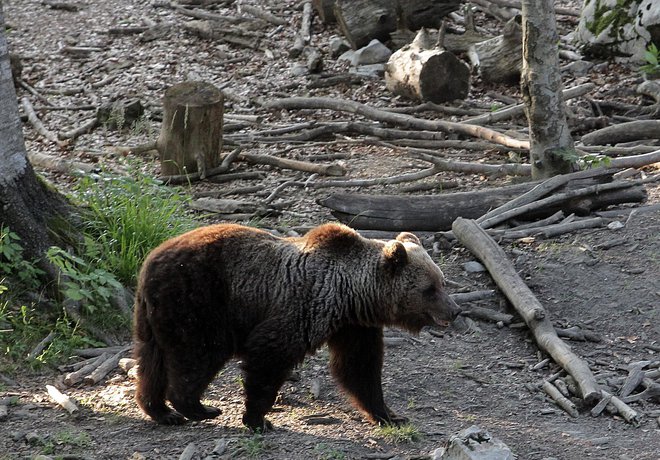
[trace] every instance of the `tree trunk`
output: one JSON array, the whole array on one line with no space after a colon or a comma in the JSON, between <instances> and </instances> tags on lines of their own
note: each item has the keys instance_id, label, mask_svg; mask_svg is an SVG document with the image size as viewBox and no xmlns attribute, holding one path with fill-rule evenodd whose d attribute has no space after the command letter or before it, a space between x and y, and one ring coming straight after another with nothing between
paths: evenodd
<instances>
[{"instance_id":1,"label":"tree trunk","mask_svg":"<svg viewBox=\"0 0 660 460\"><path fill-rule=\"evenodd\" d=\"M562 95L561 75L558 65L558 45L559 37L557 33L553 0L522 0L523 66L521 78L521 88L530 130L530 158L532 166L532 177L536 179L545 178L575 170L574 146L566 120Z\"/></svg>"},{"instance_id":2,"label":"tree trunk","mask_svg":"<svg viewBox=\"0 0 660 460\"><path fill-rule=\"evenodd\" d=\"M29 260L41 259L41 268L54 278L55 271L43 258L45 251L54 244L53 235L65 233L70 234L72 228L68 224L68 219L73 210L62 196L54 192L38 179L26 157L25 147L17 104L17 98L10 69L8 47L5 35L4 13L0 2L0 225L7 227L20 236L25 258Z\"/></svg>"},{"instance_id":3,"label":"tree trunk","mask_svg":"<svg viewBox=\"0 0 660 460\"><path fill-rule=\"evenodd\" d=\"M206 176L205 172L218 166L222 144L223 94L211 84L203 82L184 82L171 87L166 91L163 103L163 122L157 145L161 162L161 176L171 176L199 172L202 179Z\"/></svg>"}]
</instances>

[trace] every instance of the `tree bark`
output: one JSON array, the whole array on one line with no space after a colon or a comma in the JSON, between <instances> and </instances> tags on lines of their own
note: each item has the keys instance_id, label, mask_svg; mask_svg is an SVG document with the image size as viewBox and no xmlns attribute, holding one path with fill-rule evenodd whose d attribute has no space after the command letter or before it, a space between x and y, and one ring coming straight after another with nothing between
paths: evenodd
<instances>
[{"instance_id":1,"label":"tree bark","mask_svg":"<svg viewBox=\"0 0 660 460\"><path fill-rule=\"evenodd\" d=\"M211 84L203 82L184 82L171 87L166 91L163 102L163 122L157 146L160 155L162 176L168 176L200 172L200 178L204 179L206 171L215 168L219 163L222 144L223 97L221 92Z\"/></svg>"},{"instance_id":2,"label":"tree bark","mask_svg":"<svg viewBox=\"0 0 660 460\"><path fill-rule=\"evenodd\" d=\"M532 177L536 179L547 178L557 174L567 173L577 169L570 154L574 152L574 146L566 119L563 100L561 92L562 88L561 75L558 64L558 47L559 37L557 33L554 9L552 0L523 0L522 5L523 57L523 66L521 78L521 88L530 130L530 161L532 165Z\"/></svg>"},{"instance_id":3,"label":"tree bark","mask_svg":"<svg viewBox=\"0 0 660 460\"><path fill-rule=\"evenodd\" d=\"M343 34L354 49L358 49L366 45L373 39L384 41L389 38L389 34L397 29L396 0L336 0L334 8L335 17Z\"/></svg>"},{"instance_id":4,"label":"tree bark","mask_svg":"<svg viewBox=\"0 0 660 460\"><path fill-rule=\"evenodd\" d=\"M450 52L436 47L430 43L426 29L421 29L412 43L397 51L390 57L385 69L385 79L387 88L395 94L400 95L416 101L429 101L436 103L466 98L468 94L470 85L470 71L466 64Z\"/></svg>"},{"instance_id":5,"label":"tree bark","mask_svg":"<svg viewBox=\"0 0 660 460\"><path fill-rule=\"evenodd\" d=\"M345 193L334 194L319 200L319 204L330 208L333 215L340 221L357 229L400 231L437 231L448 230L456 218L461 217L475 219L485 214L490 209L496 208L531 190L537 182L469 192L459 192L425 196L397 195L372 195ZM640 202L646 199L645 188L641 185L619 190L597 191L588 195L570 196L551 204L524 214L526 218L546 217L561 209L566 214L575 213L580 215L618 203ZM584 181L566 184L567 194L574 190L584 187Z\"/></svg>"},{"instance_id":6,"label":"tree bark","mask_svg":"<svg viewBox=\"0 0 660 460\"><path fill-rule=\"evenodd\" d=\"M519 276L515 268L495 241L474 221L463 219L457 219L453 226L453 231L462 243L484 263L493 278L517 310L533 333L539 347L544 350L559 364L574 377L580 389L583 399L588 402L595 402L601 394L594 377L586 363L579 358L573 353L568 345L558 338L553 326L544 308Z\"/></svg>"},{"instance_id":7,"label":"tree bark","mask_svg":"<svg viewBox=\"0 0 660 460\"><path fill-rule=\"evenodd\" d=\"M72 227L68 226L68 220L71 216L73 210L63 197L48 187L38 179L27 159L17 104L17 98L11 75L7 42L5 36L5 27L4 14L0 2L0 225L7 227L20 236L24 251L23 256L29 260L42 259L40 265L54 280L56 274L55 269L43 260L45 251L54 243L52 236L61 232L73 234Z\"/></svg>"},{"instance_id":8,"label":"tree bark","mask_svg":"<svg viewBox=\"0 0 660 460\"><path fill-rule=\"evenodd\" d=\"M520 77L520 73L522 65L522 55L521 32L520 24L521 20L521 16L516 16L508 21L504 28L503 35L472 45L470 55L475 56L476 61L472 64L478 68L479 74L485 82L517 82Z\"/></svg>"}]
</instances>

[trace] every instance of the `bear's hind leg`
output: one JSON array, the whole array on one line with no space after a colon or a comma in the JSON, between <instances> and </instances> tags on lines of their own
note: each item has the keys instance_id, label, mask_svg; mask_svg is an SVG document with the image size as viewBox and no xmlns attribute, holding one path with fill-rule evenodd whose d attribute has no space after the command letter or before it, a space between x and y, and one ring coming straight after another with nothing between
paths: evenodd
<instances>
[{"instance_id":1,"label":"bear's hind leg","mask_svg":"<svg viewBox=\"0 0 660 460\"><path fill-rule=\"evenodd\" d=\"M407 418L397 415L388 408L384 401L381 379L383 360L383 349L382 328L372 327L346 326L332 336L327 342L331 353L330 364L331 371L341 388L348 394L354 405L369 416L375 423L399 425L408 422Z\"/></svg>"},{"instance_id":2,"label":"bear's hind leg","mask_svg":"<svg viewBox=\"0 0 660 460\"><path fill-rule=\"evenodd\" d=\"M245 405L245 412L242 419L244 425L254 431L263 431L272 429L272 424L264 417L272 408L279 390L296 364L302 361L305 355L305 349L285 333L286 328L281 327L277 321L266 321L253 330L248 339L244 348L242 369L244 373Z\"/></svg>"},{"instance_id":3,"label":"bear's hind leg","mask_svg":"<svg viewBox=\"0 0 660 460\"><path fill-rule=\"evenodd\" d=\"M139 365L137 369L138 378L135 398L140 408L157 423L165 425L177 425L182 424L185 420L183 416L169 408L165 403L166 389L168 384L166 371L164 367L162 354L160 350L153 339L145 342L137 342L135 354L137 358Z\"/></svg>"},{"instance_id":4,"label":"bear's hind leg","mask_svg":"<svg viewBox=\"0 0 660 460\"><path fill-rule=\"evenodd\" d=\"M167 393L167 398L178 413L190 420L196 421L215 418L221 414L221 410L213 407L201 404L200 400L204 392L227 359L222 358L196 355L191 353L190 355L168 362L168 368L173 369L168 372L169 379Z\"/></svg>"}]
</instances>

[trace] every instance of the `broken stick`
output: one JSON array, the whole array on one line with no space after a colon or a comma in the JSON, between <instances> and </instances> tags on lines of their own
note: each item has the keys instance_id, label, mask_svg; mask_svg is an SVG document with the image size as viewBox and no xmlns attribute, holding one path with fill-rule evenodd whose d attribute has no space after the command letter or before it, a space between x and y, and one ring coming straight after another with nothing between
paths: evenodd
<instances>
[{"instance_id":1,"label":"broken stick","mask_svg":"<svg viewBox=\"0 0 660 460\"><path fill-rule=\"evenodd\" d=\"M482 261L502 291L511 302L533 333L539 347L545 351L574 378L578 385L583 399L588 402L595 402L601 395L598 385L587 364L573 353L568 345L561 340L557 335L545 309L520 277L515 268L499 245L473 220L460 218L454 221L452 228L454 233L461 243L465 246Z\"/></svg>"}]
</instances>

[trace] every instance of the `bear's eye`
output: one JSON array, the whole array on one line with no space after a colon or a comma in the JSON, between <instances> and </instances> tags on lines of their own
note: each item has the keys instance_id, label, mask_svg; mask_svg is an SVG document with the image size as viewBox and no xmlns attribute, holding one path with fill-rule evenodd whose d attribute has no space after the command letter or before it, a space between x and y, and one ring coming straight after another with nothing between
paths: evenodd
<instances>
[{"instance_id":1,"label":"bear's eye","mask_svg":"<svg viewBox=\"0 0 660 460\"><path fill-rule=\"evenodd\" d=\"M436 294L436 286L433 284L431 285L425 289L424 289L422 293L424 297L431 298L435 296Z\"/></svg>"}]
</instances>

